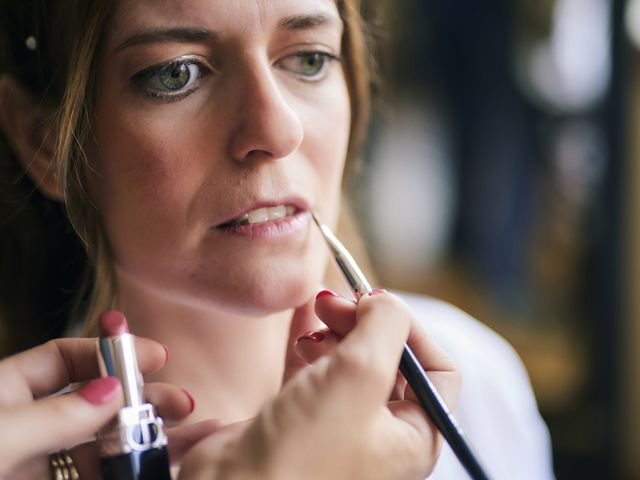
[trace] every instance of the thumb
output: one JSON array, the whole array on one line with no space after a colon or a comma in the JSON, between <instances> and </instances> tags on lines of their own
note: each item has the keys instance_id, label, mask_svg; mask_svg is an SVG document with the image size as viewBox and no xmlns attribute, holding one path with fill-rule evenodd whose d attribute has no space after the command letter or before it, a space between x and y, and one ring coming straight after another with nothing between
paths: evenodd
<instances>
[{"instance_id":1,"label":"thumb","mask_svg":"<svg viewBox=\"0 0 640 480\"><path fill-rule=\"evenodd\" d=\"M63 448L67 448L93 434L116 414L123 402L120 382L113 377L104 377L90 382L81 389L72 393L50 397L25 405L0 412L0 423L3 427L0 431L0 444L3 450L2 454L11 464L15 465L36 455Z\"/></svg>"}]
</instances>

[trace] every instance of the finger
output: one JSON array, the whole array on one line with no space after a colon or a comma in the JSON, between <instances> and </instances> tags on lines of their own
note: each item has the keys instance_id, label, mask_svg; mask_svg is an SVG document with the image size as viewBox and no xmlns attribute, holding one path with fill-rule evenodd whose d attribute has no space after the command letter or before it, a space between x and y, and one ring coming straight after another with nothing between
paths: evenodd
<instances>
[{"instance_id":1,"label":"finger","mask_svg":"<svg viewBox=\"0 0 640 480\"><path fill-rule=\"evenodd\" d=\"M316 296L315 309L316 314L325 325L342 337L346 336L355 326L355 318L357 305L355 301L346 298L336 293L329 290L323 290Z\"/></svg>"},{"instance_id":2,"label":"finger","mask_svg":"<svg viewBox=\"0 0 640 480\"><path fill-rule=\"evenodd\" d=\"M436 387L440 392L451 409L455 408L461 382L461 377L454 362L429 336L419 323L413 316L404 302L388 292L377 290L376 293L389 296L397 301L399 309L398 315L403 315L410 320L411 327L407 343L410 347ZM355 325L355 319L354 310L359 313L360 309L353 302L330 291L323 291L317 298L315 308L319 318L333 330L346 335ZM401 399L406 398L418 401L410 388L406 387L406 382L402 376L397 376L391 395L391 399ZM366 302L373 296L367 295L362 298L360 302ZM393 313L387 321L392 325L394 321Z\"/></svg>"},{"instance_id":3,"label":"finger","mask_svg":"<svg viewBox=\"0 0 640 480\"><path fill-rule=\"evenodd\" d=\"M454 412L456 407L462 382L462 377L459 371L453 371L451 372L426 372L427 375L437 392L444 401L450 411ZM406 383L403 395L399 398L411 401L418 404L420 403L411 386Z\"/></svg>"},{"instance_id":4,"label":"finger","mask_svg":"<svg viewBox=\"0 0 640 480\"><path fill-rule=\"evenodd\" d=\"M427 437L433 435L432 427L429 419L424 410L414 403L414 402L402 400L392 401L387 404L387 407L392 414L414 427L422 436Z\"/></svg>"},{"instance_id":5,"label":"finger","mask_svg":"<svg viewBox=\"0 0 640 480\"><path fill-rule=\"evenodd\" d=\"M174 427L167 429L169 457L171 460L172 464L179 463L182 459L185 453L194 445L206 437L212 434L218 430L223 426L222 422L216 419L211 419L188 425Z\"/></svg>"},{"instance_id":6,"label":"finger","mask_svg":"<svg viewBox=\"0 0 640 480\"><path fill-rule=\"evenodd\" d=\"M236 441L253 423L252 419L245 421L226 425L219 428L204 438L197 444L188 450L183 459L178 479L180 480L195 479L203 479L220 478L220 474L219 470L221 463L221 459L225 457L229 458L229 454L233 455L228 446L233 445L239 454L243 454L242 446L238 448ZM251 450L254 450L262 445L250 445ZM249 451L248 449L243 452Z\"/></svg>"},{"instance_id":7,"label":"finger","mask_svg":"<svg viewBox=\"0 0 640 480\"><path fill-rule=\"evenodd\" d=\"M95 338L70 338L53 340L39 346L16 355L7 360L3 368L14 368L32 391L34 398L39 398L49 395L74 382L86 381L99 376ZM136 337L135 346L140 370L144 373L151 373L165 365L169 353L163 345L149 339Z\"/></svg>"},{"instance_id":8,"label":"finger","mask_svg":"<svg viewBox=\"0 0 640 480\"><path fill-rule=\"evenodd\" d=\"M420 364L437 390L451 410L455 409L460 388L462 381L461 375L454 361L448 355L445 351L441 349L422 327L417 320L412 319L411 328L407 343ZM404 398L417 402L417 399L410 387L406 387Z\"/></svg>"},{"instance_id":9,"label":"finger","mask_svg":"<svg viewBox=\"0 0 640 480\"><path fill-rule=\"evenodd\" d=\"M334 383L337 394L341 390L353 394L352 389L344 384L357 385L361 405L367 405L373 408L383 404L388 400L396 380L398 367L404 344L409 332L411 315L406 305L396 297L383 291L375 294L362 296L358 304L356 314L357 319L355 327L334 350L330 357L330 385Z\"/></svg>"},{"instance_id":10,"label":"finger","mask_svg":"<svg viewBox=\"0 0 640 480\"><path fill-rule=\"evenodd\" d=\"M355 325L355 317L357 306L354 302L328 290L323 290L316 298L315 311L319 318L332 330L342 336L346 336ZM441 370L446 371L455 370L455 363L429 337L418 321L411 315L411 328L407 343L413 348L419 347L424 354L424 360L428 362L422 365L429 370ZM396 298L400 304L404 304L403 309L407 313L409 308L392 294L382 291L376 291ZM388 320L393 323L393 317Z\"/></svg>"},{"instance_id":11,"label":"finger","mask_svg":"<svg viewBox=\"0 0 640 480\"><path fill-rule=\"evenodd\" d=\"M53 393L73 382L75 378L87 379L99 376L96 357L96 339L82 338L53 340L41 345L11 357L1 364L3 375L11 375L14 380L12 384L17 387L19 383L25 385L32 395L36 398Z\"/></svg>"},{"instance_id":12,"label":"finger","mask_svg":"<svg viewBox=\"0 0 640 480\"><path fill-rule=\"evenodd\" d=\"M166 365L169 359L169 354L168 347L165 345L145 337L139 337L135 336L134 343L139 369L142 374L150 374L156 372Z\"/></svg>"},{"instance_id":13,"label":"finger","mask_svg":"<svg viewBox=\"0 0 640 480\"><path fill-rule=\"evenodd\" d=\"M0 478L6 479L7 478L12 480L23 479L51 479L51 467L49 459L47 456L40 456L35 458L30 458L18 465L12 467L13 470L9 472L8 478L3 470L5 468L0 468L0 475L4 475Z\"/></svg>"},{"instance_id":14,"label":"finger","mask_svg":"<svg viewBox=\"0 0 640 480\"><path fill-rule=\"evenodd\" d=\"M404 376L399 372L397 373L396 379L390 398L391 401L397 400L401 400L405 399L406 390L407 382Z\"/></svg>"},{"instance_id":15,"label":"finger","mask_svg":"<svg viewBox=\"0 0 640 480\"><path fill-rule=\"evenodd\" d=\"M191 395L184 389L168 383L153 382L144 385L144 390L145 398L150 403L154 405L159 416L163 418L163 421L169 425L174 424L182 420L190 414L195 409L195 403Z\"/></svg>"},{"instance_id":16,"label":"finger","mask_svg":"<svg viewBox=\"0 0 640 480\"><path fill-rule=\"evenodd\" d=\"M111 418L123 404L120 384L114 377L105 377L91 382L77 392L43 399L23 406L5 410L1 415L0 444L3 445L5 458L10 458L16 464L25 459L54 450L70 447L95 432Z\"/></svg>"},{"instance_id":17,"label":"finger","mask_svg":"<svg viewBox=\"0 0 640 480\"><path fill-rule=\"evenodd\" d=\"M314 301L309 301L295 309L293 314L289 331L285 361L285 369L283 375L283 384L286 384L290 378L296 374L300 369L305 367L306 363L295 352L295 345L296 339L305 333L315 329L323 328L322 324L313 311L313 305Z\"/></svg>"},{"instance_id":18,"label":"finger","mask_svg":"<svg viewBox=\"0 0 640 480\"><path fill-rule=\"evenodd\" d=\"M457 369L455 362L448 355L428 334L421 324L416 319L412 317L411 322L411 327L407 343L411 348L423 367L427 371L453 371Z\"/></svg>"},{"instance_id":19,"label":"finger","mask_svg":"<svg viewBox=\"0 0 640 480\"><path fill-rule=\"evenodd\" d=\"M294 346L295 353L308 364L312 364L318 359L332 351L342 338L334 332L325 329L309 332L298 338Z\"/></svg>"}]
</instances>

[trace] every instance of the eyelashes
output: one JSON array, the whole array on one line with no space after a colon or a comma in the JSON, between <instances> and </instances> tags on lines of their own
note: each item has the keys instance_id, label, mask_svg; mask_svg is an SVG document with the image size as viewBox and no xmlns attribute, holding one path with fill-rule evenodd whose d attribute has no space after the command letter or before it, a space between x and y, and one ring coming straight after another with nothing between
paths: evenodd
<instances>
[{"instance_id":1,"label":"eyelashes","mask_svg":"<svg viewBox=\"0 0 640 480\"><path fill-rule=\"evenodd\" d=\"M149 67L135 74L131 79L132 84L147 97L168 102L179 100L195 92L206 77L214 73L214 69L200 59L193 57L182 57ZM320 82L328 75L332 62L342 62L339 56L323 51L303 51L287 55L274 63L275 67L290 74L295 78L301 81L312 83Z\"/></svg>"},{"instance_id":2,"label":"eyelashes","mask_svg":"<svg viewBox=\"0 0 640 480\"><path fill-rule=\"evenodd\" d=\"M302 80L310 82L322 80L328 73L328 69L330 65L331 61L341 61L338 56L326 52L316 51L309 51L307 52L299 52L285 57L276 63L277 67L292 73Z\"/></svg>"},{"instance_id":3,"label":"eyelashes","mask_svg":"<svg viewBox=\"0 0 640 480\"><path fill-rule=\"evenodd\" d=\"M146 95L150 97L168 100L177 100L188 95L196 90L202 78L212 73L211 69L204 66L203 62L191 57L184 57L165 63L153 66L143 70L132 77L131 81L137 87Z\"/></svg>"}]
</instances>

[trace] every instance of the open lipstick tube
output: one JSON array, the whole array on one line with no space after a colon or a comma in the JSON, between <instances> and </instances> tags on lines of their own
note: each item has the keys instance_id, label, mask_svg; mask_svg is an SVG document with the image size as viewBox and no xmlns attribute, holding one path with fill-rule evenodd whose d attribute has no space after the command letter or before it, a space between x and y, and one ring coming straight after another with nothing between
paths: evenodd
<instances>
[{"instance_id":1,"label":"open lipstick tube","mask_svg":"<svg viewBox=\"0 0 640 480\"><path fill-rule=\"evenodd\" d=\"M143 379L138 367L134 345L134 336L129 333L127 321L122 313L112 310L103 314L100 320L101 337L98 341L98 359L101 375L116 377L121 383L125 405L111 421L97 433L100 451L103 480L171 480L166 438L162 419L156 415L153 405L144 401L143 394Z\"/></svg>"}]
</instances>

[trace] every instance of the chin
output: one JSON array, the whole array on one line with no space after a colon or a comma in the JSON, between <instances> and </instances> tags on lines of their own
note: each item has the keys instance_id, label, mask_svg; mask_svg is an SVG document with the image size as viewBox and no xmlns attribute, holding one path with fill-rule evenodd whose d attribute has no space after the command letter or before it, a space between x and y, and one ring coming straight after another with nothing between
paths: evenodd
<instances>
[{"instance_id":1,"label":"chin","mask_svg":"<svg viewBox=\"0 0 640 480\"><path fill-rule=\"evenodd\" d=\"M303 282L287 282L287 285L274 285L273 288L265 287L261 287L253 289L245 290L246 296L239 300L238 306L246 313L251 315L260 316L268 315L298 307L311 300L314 296L319 283Z\"/></svg>"},{"instance_id":2,"label":"chin","mask_svg":"<svg viewBox=\"0 0 640 480\"><path fill-rule=\"evenodd\" d=\"M206 289L210 300L216 306L225 310L229 310L239 314L255 316L263 316L298 307L311 300L322 285L324 266L318 262L314 265L305 265L305 261L301 260L288 268L271 268L260 270L243 271L239 269L232 275L227 275L223 284L219 282Z\"/></svg>"}]
</instances>

